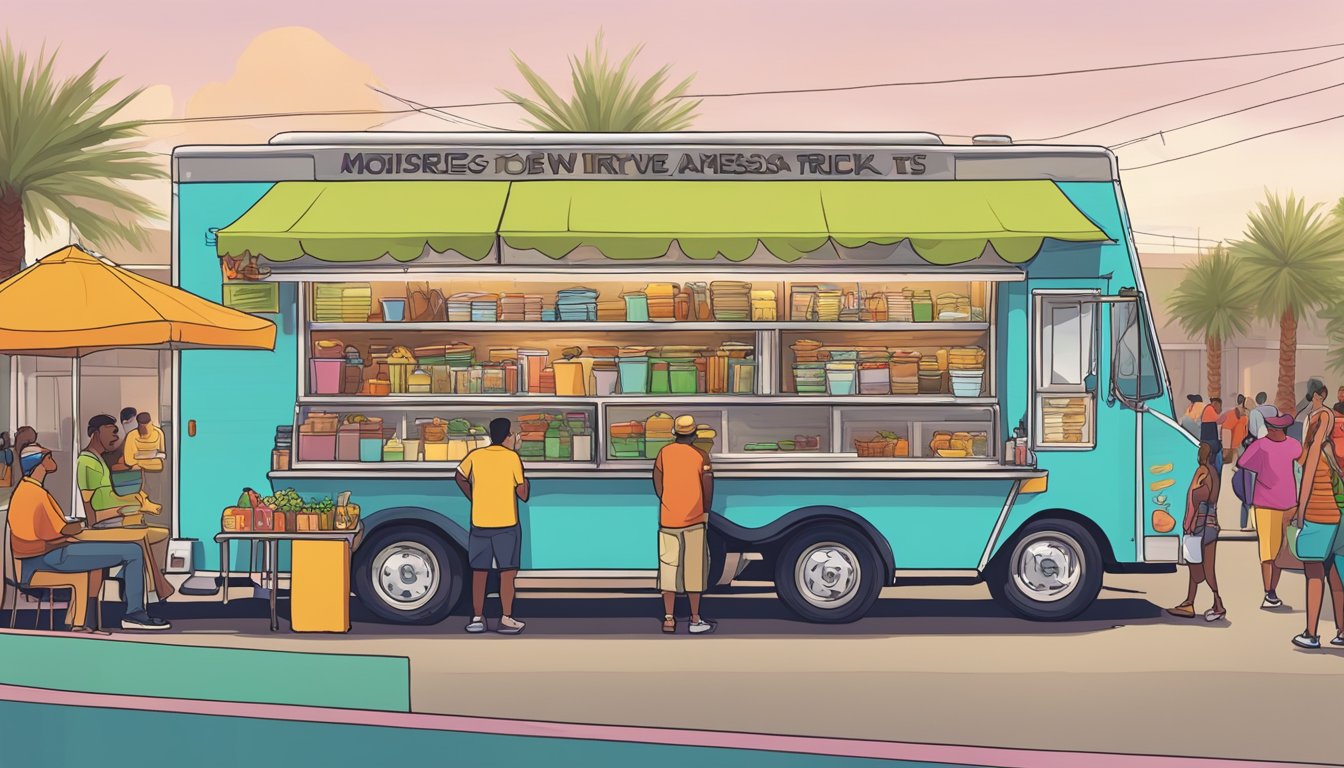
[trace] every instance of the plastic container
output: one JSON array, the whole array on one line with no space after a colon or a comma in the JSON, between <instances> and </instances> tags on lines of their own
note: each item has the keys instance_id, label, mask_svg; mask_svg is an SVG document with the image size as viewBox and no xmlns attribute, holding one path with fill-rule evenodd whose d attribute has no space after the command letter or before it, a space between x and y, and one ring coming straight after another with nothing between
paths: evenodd
<instances>
[{"instance_id":1,"label":"plastic container","mask_svg":"<svg viewBox=\"0 0 1344 768\"><path fill-rule=\"evenodd\" d=\"M300 433L298 440L298 462L335 462L337 436L333 433Z\"/></svg>"},{"instance_id":2,"label":"plastic container","mask_svg":"<svg viewBox=\"0 0 1344 768\"><path fill-rule=\"evenodd\" d=\"M595 388L594 395L598 397L610 396L616 394L616 390L619 380L619 374L617 370L603 369L594 369L593 374Z\"/></svg>"},{"instance_id":3,"label":"plastic container","mask_svg":"<svg viewBox=\"0 0 1344 768\"><path fill-rule=\"evenodd\" d=\"M336 436L336 451L335 460L343 462L355 462L360 460L360 431L358 425L352 424L346 424L341 427Z\"/></svg>"},{"instance_id":4,"label":"plastic container","mask_svg":"<svg viewBox=\"0 0 1344 768\"><path fill-rule=\"evenodd\" d=\"M663 448L672 443L672 440L662 439L651 440L647 439L644 442L644 458L651 459L656 459L659 452Z\"/></svg>"},{"instance_id":5,"label":"plastic container","mask_svg":"<svg viewBox=\"0 0 1344 768\"><path fill-rule=\"evenodd\" d=\"M866 363L859 368L859 394L889 394L891 389L889 372L887 363L872 364Z\"/></svg>"},{"instance_id":6,"label":"plastic container","mask_svg":"<svg viewBox=\"0 0 1344 768\"><path fill-rule=\"evenodd\" d=\"M406 299L402 298L389 298L381 300L382 311L384 322L403 322L405 319Z\"/></svg>"},{"instance_id":7,"label":"plastic container","mask_svg":"<svg viewBox=\"0 0 1344 768\"><path fill-rule=\"evenodd\" d=\"M664 360L653 360L650 364L649 394L666 394L670 393L670 364Z\"/></svg>"},{"instance_id":8,"label":"plastic container","mask_svg":"<svg viewBox=\"0 0 1344 768\"><path fill-rule=\"evenodd\" d=\"M694 363L672 363L669 368L669 374L670 392L674 394L694 394L698 391L697 386L698 380L697 369Z\"/></svg>"},{"instance_id":9,"label":"plastic container","mask_svg":"<svg viewBox=\"0 0 1344 768\"><path fill-rule=\"evenodd\" d=\"M952 370L950 374L952 392L955 397L980 397L983 387L983 371L966 371Z\"/></svg>"},{"instance_id":10,"label":"plastic container","mask_svg":"<svg viewBox=\"0 0 1344 768\"><path fill-rule=\"evenodd\" d=\"M650 368L649 359L645 357L632 357L621 359L618 363L620 394L648 394L649 390Z\"/></svg>"},{"instance_id":11,"label":"plastic container","mask_svg":"<svg viewBox=\"0 0 1344 768\"><path fill-rule=\"evenodd\" d=\"M588 462L592 461L592 434L575 434L572 438L572 456L574 461L581 462Z\"/></svg>"},{"instance_id":12,"label":"plastic container","mask_svg":"<svg viewBox=\"0 0 1344 768\"><path fill-rule=\"evenodd\" d=\"M826 382L828 395L853 395L855 387L856 367L854 361L834 361L826 364Z\"/></svg>"},{"instance_id":13,"label":"plastic container","mask_svg":"<svg viewBox=\"0 0 1344 768\"><path fill-rule=\"evenodd\" d=\"M647 296L643 293L631 293L622 295L626 305L626 322L649 322L649 309Z\"/></svg>"},{"instance_id":14,"label":"plastic container","mask_svg":"<svg viewBox=\"0 0 1344 768\"><path fill-rule=\"evenodd\" d=\"M555 376L555 395L562 397L582 397L586 395L585 379L583 365L579 360L560 360L552 364Z\"/></svg>"},{"instance_id":15,"label":"plastic container","mask_svg":"<svg viewBox=\"0 0 1344 768\"><path fill-rule=\"evenodd\" d=\"M423 447L424 462L444 462L449 461L449 447L447 442L424 442Z\"/></svg>"},{"instance_id":16,"label":"plastic container","mask_svg":"<svg viewBox=\"0 0 1344 768\"><path fill-rule=\"evenodd\" d=\"M342 384L344 376L345 361L342 357L333 359L314 359L310 361L311 388L314 395L339 395L342 391Z\"/></svg>"},{"instance_id":17,"label":"plastic container","mask_svg":"<svg viewBox=\"0 0 1344 768\"><path fill-rule=\"evenodd\" d=\"M402 441L403 447L403 461L417 461L421 460L421 449L422 441L417 439L406 439Z\"/></svg>"}]
</instances>

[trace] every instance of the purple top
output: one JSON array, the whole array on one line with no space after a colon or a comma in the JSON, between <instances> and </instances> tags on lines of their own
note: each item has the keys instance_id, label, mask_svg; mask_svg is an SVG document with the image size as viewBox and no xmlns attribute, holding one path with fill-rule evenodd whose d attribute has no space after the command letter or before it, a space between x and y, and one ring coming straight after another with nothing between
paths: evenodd
<instances>
[{"instance_id":1,"label":"purple top","mask_svg":"<svg viewBox=\"0 0 1344 768\"><path fill-rule=\"evenodd\" d=\"M1255 473L1255 479L1252 500L1254 506L1270 509L1283 510L1295 509L1297 505L1297 485L1293 465L1302 453L1302 444L1293 438L1286 438L1279 443L1267 438L1254 440L1238 460L1237 465Z\"/></svg>"}]
</instances>

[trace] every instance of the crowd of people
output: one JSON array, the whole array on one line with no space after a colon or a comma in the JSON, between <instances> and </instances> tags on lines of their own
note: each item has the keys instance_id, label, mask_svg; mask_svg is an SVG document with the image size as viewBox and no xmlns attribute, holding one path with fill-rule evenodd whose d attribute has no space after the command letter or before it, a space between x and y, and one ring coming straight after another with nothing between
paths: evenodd
<instances>
[{"instance_id":1,"label":"crowd of people","mask_svg":"<svg viewBox=\"0 0 1344 768\"><path fill-rule=\"evenodd\" d=\"M66 512L46 487L46 480L59 468L51 450L39 444L37 430L27 426L17 429L11 449L14 487L8 505L7 520L16 581L22 588L31 588L40 573L43 588L64 588L71 594L66 618L70 631L88 633L101 630L87 625L87 601L101 592L103 581L111 570L120 568L126 609L119 626L133 630L168 630L169 623L148 613L149 594L165 601L175 591L164 574L169 529L146 519L162 510L145 491L145 479L164 470L164 436L148 414L129 407L120 412L121 420L105 414L94 416L87 424L87 442L74 464L83 510Z\"/></svg>"},{"instance_id":2,"label":"crowd of people","mask_svg":"<svg viewBox=\"0 0 1344 768\"><path fill-rule=\"evenodd\" d=\"M1218 510L1224 470L1232 467L1231 486L1240 503L1241 529L1255 528L1264 592L1261 608L1272 609L1284 606L1277 589L1283 569L1301 569L1305 575L1305 629L1291 641L1304 649L1320 649L1319 626L1327 585L1331 596L1337 634L1329 643L1344 647L1344 533L1340 533L1344 491L1344 387L1339 388L1334 405L1328 404L1329 388L1314 378L1293 412L1280 412L1262 391L1250 402L1240 394L1234 407L1224 411L1221 399L1188 395L1189 406L1180 424L1198 438L1198 466L1188 488L1183 526L1182 553L1190 571L1187 599L1167 612L1176 617L1193 618L1198 614L1194 606L1200 585L1206 583L1213 596L1213 606L1202 614L1207 621L1218 621L1227 615L1215 572L1219 533Z\"/></svg>"}]
</instances>

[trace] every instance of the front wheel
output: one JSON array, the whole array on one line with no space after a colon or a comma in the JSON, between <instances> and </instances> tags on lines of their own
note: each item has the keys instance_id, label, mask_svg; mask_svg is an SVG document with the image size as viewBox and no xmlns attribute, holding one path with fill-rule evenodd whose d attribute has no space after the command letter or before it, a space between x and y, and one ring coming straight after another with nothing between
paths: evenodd
<instances>
[{"instance_id":1,"label":"front wheel","mask_svg":"<svg viewBox=\"0 0 1344 768\"><path fill-rule=\"evenodd\" d=\"M354 587L362 605L382 620L400 624L435 624L447 618L462 596L465 570L462 559L455 548L438 535L419 527L399 526L377 531L356 550L353 566Z\"/></svg>"},{"instance_id":2,"label":"front wheel","mask_svg":"<svg viewBox=\"0 0 1344 768\"><path fill-rule=\"evenodd\" d=\"M1024 618L1039 621L1062 621L1077 617L1096 600L1102 585L1102 558L1098 546L1090 533L1079 524L1066 520L1040 520L1027 525L1000 555L986 576L990 594L1010 611Z\"/></svg>"},{"instance_id":3,"label":"front wheel","mask_svg":"<svg viewBox=\"0 0 1344 768\"><path fill-rule=\"evenodd\" d=\"M867 537L845 525L823 524L805 528L788 541L779 554L775 566L775 585L778 596L791 610L805 620L818 623L848 623L862 618L875 602L882 587L883 568L876 549Z\"/></svg>"}]
</instances>

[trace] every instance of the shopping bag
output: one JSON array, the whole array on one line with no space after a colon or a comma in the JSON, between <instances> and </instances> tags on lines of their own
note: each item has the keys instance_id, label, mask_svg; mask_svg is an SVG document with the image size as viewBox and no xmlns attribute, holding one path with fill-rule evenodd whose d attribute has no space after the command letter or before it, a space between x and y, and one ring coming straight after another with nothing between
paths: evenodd
<instances>
[{"instance_id":1,"label":"shopping bag","mask_svg":"<svg viewBox=\"0 0 1344 768\"><path fill-rule=\"evenodd\" d=\"M1184 534L1181 538L1183 563L1192 564L1202 564L1203 535L1198 534L1192 535Z\"/></svg>"},{"instance_id":2,"label":"shopping bag","mask_svg":"<svg viewBox=\"0 0 1344 768\"><path fill-rule=\"evenodd\" d=\"M1300 571L1304 569L1302 562L1295 553L1296 537L1300 529L1290 523L1292 518L1296 513L1296 509L1285 515L1283 543L1273 563L1281 570Z\"/></svg>"},{"instance_id":3,"label":"shopping bag","mask_svg":"<svg viewBox=\"0 0 1344 768\"><path fill-rule=\"evenodd\" d=\"M1301 530L1298 526L1290 524L1285 533L1285 547L1290 553L1293 558L1301 562L1300 556L1298 552L1298 540Z\"/></svg>"}]
</instances>

